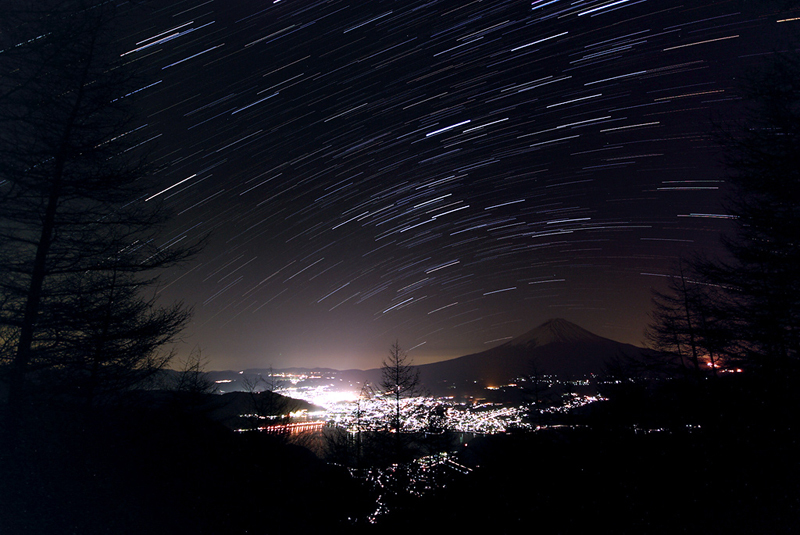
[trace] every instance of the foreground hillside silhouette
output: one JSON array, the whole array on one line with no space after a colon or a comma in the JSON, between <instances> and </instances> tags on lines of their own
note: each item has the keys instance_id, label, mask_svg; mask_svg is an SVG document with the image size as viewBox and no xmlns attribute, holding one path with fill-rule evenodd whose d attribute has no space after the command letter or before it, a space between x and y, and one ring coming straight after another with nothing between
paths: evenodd
<instances>
[{"instance_id":1,"label":"foreground hillside silhouette","mask_svg":"<svg viewBox=\"0 0 800 535\"><path fill-rule=\"evenodd\" d=\"M343 530L348 517L364 516L358 508L368 504L359 486L341 469L327 464L303 447L289 445L279 437L263 433L238 434L202 415L164 408L156 410L139 407L96 413L90 422L66 411L40 411L35 428L26 428L16 449L5 448L2 452L3 475L0 479L0 532L25 534L217 534L274 533L278 531Z\"/></svg>"},{"instance_id":2,"label":"foreground hillside silhouette","mask_svg":"<svg viewBox=\"0 0 800 535\"><path fill-rule=\"evenodd\" d=\"M259 432L238 433L218 421L245 406L220 411L224 398L240 406L244 397L207 394L189 397L173 393L132 395L115 405L88 414L75 405L42 403L26 419L17 444L4 443L0 459L5 471L0 483L0 526L9 533L49 534L53 533L264 534L283 532L373 533L516 532L535 529L553 533L794 533L800 519L800 468L795 458L800 437L793 419L793 401L782 388L771 388L772 377L754 372L721 376L701 382L642 378L606 384L602 392L609 400L591 406L591 410L552 417L541 430L484 436L453 446L454 460L472 471L421 497L400 493L392 500L392 510L371 525L365 521L376 506L374 492L340 466L327 463L308 449L277 435ZM796 373L785 380L797 381Z\"/></svg>"}]
</instances>

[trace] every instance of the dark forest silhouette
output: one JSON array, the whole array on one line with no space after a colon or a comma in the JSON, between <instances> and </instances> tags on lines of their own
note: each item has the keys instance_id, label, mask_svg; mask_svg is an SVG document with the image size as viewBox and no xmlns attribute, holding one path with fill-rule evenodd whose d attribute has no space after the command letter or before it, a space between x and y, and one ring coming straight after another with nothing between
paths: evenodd
<instances>
[{"instance_id":1,"label":"dark forest silhouette","mask_svg":"<svg viewBox=\"0 0 800 535\"><path fill-rule=\"evenodd\" d=\"M9 407L5 418L7 439L14 441L20 421L35 412L33 394L39 399L51 394L51 403L83 404L87 411L143 381L169 363L173 355L165 347L175 340L191 314L181 303L163 305L156 300L153 290L159 271L191 258L197 247L172 244L162 232L168 214L143 201L152 169L133 129L133 98L124 98L135 83L135 74L125 68L114 45L116 19L113 6L86 2L43 2L14 6L4 4L2 58L4 75L0 89L2 176L0 223L0 329Z\"/></svg>"}]
</instances>

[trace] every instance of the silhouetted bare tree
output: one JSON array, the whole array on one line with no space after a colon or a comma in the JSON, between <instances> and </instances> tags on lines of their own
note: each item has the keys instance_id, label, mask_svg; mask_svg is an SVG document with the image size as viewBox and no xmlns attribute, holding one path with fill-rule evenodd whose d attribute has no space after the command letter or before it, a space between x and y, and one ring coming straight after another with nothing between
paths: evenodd
<instances>
[{"instance_id":1,"label":"silhouetted bare tree","mask_svg":"<svg viewBox=\"0 0 800 535\"><path fill-rule=\"evenodd\" d=\"M140 126L133 123L132 92L135 80L121 60L115 33L118 5L87 0L43 1L32 3L3 2L0 17L0 172L0 323L4 339L3 363L8 365L9 414L15 418L25 405L30 380L61 371L81 378L86 402L93 403L103 383L114 388L128 387L167 363L171 353L160 353L160 346L173 340L190 315L180 304L162 307L141 292L155 281L156 271L189 258L196 250L161 237L166 214L147 202L145 192L153 190L146 156L141 147Z\"/></svg>"},{"instance_id":2,"label":"silhouetted bare tree","mask_svg":"<svg viewBox=\"0 0 800 535\"><path fill-rule=\"evenodd\" d=\"M677 274L669 278L666 291L653 290L653 310L651 314L651 323L646 333L647 338L652 346L658 353L663 369L673 372L677 369L685 378L691 373L696 379L704 376L704 371L701 367L700 326L703 322L701 318L702 314L702 302L704 295L699 282L687 279L686 266L682 261L677 270Z\"/></svg>"},{"instance_id":3,"label":"silhouetted bare tree","mask_svg":"<svg viewBox=\"0 0 800 535\"><path fill-rule=\"evenodd\" d=\"M650 338L657 349L667 350L692 367L696 376L700 375L701 358L709 358L713 366L724 364L776 371L796 369L800 355L800 62L794 57L782 56L762 71L752 75L746 89L747 110L744 118L721 130L720 138L725 151L731 191L726 207L735 225L734 232L724 237L725 257L696 259L681 267L672 278L667 293L656 293Z\"/></svg>"},{"instance_id":4,"label":"silhouetted bare tree","mask_svg":"<svg viewBox=\"0 0 800 535\"><path fill-rule=\"evenodd\" d=\"M786 56L770 64L767 69L753 76L747 88L749 106L747 119L725 133L723 140L727 149L727 162L734 191L728 204L729 212L735 217L736 231L723 241L729 257L700 263L697 268L706 282L716 285L726 298L723 304L730 312L730 330L745 342L735 349L734 356L744 359L753 367L782 368L796 364L800 354L800 60Z\"/></svg>"},{"instance_id":5,"label":"silhouetted bare tree","mask_svg":"<svg viewBox=\"0 0 800 535\"><path fill-rule=\"evenodd\" d=\"M376 396L374 390L369 382L365 382L360 391L356 401L355 416L356 435L355 454L355 467L359 472L363 469L365 433L364 425L365 409L365 403L373 399Z\"/></svg>"},{"instance_id":6,"label":"silhouetted bare tree","mask_svg":"<svg viewBox=\"0 0 800 535\"><path fill-rule=\"evenodd\" d=\"M385 394L392 400L393 412L389 427L399 434L403 425L402 406L402 400L418 394L420 383L419 372L418 368L414 367L406 352L401 349L398 340L392 344L388 357L382 363L382 373L381 386Z\"/></svg>"},{"instance_id":7,"label":"silhouetted bare tree","mask_svg":"<svg viewBox=\"0 0 800 535\"><path fill-rule=\"evenodd\" d=\"M209 378L208 374L205 370L208 363L208 359L202 356L202 351L198 348L194 348L186 358L181 361L175 381L172 386L172 390L179 393L200 394L214 393L217 389L215 383Z\"/></svg>"},{"instance_id":8,"label":"silhouetted bare tree","mask_svg":"<svg viewBox=\"0 0 800 535\"><path fill-rule=\"evenodd\" d=\"M381 387L385 396L391 401L391 415L388 422L389 428L394 434L394 446L393 459L396 463L408 454L407 447L408 438L402 434L404 423L407 416L403 414L403 400L418 395L420 387L419 369L413 365L406 352L402 350L397 340L392 344L388 357L382 362L382 370Z\"/></svg>"}]
</instances>

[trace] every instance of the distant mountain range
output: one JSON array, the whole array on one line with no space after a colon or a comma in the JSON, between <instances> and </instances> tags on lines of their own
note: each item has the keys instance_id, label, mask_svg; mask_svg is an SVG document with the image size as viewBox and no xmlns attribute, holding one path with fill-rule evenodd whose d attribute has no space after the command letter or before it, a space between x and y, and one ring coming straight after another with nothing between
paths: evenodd
<instances>
[{"instance_id":1,"label":"distant mountain range","mask_svg":"<svg viewBox=\"0 0 800 535\"><path fill-rule=\"evenodd\" d=\"M460 393L482 389L488 386L500 386L508 383L517 377L535 374L577 378L606 374L608 364L616 360L640 360L649 350L598 336L569 321L562 319L552 319L539 326L501 345L481 352L443 361L418 366L422 386L433 394L439 395L454 391ZM323 378L309 380L309 384L329 384L333 378L345 389L357 390L367 381L374 385L380 384L382 371L378 368L367 370L347 370L291 368L273 371L276 373L313 374ZM270 370L252 369L241 372L210 372L210 379L233 381L222 385L237 390L236 380L244 375L268 374Z\"/></svg>"},{"instance_id":2,"label":"distant mountain range","mask_svg":"<svg viewBox=\"0 0 800 535\"><path fill-rule=\"evenodd\" d=\"M450 360L419 366L422 382L434 391L441 391L442 387L461 389L474 385L483 386L501 386L517 377L535 375L556 375L562 378L577 378L606 374L608 364L615 360L640 360L648 350L598 336L569 321L562 319L551 319L543 324L499 346L477 353Z\"/></svg>"}]
</instances>

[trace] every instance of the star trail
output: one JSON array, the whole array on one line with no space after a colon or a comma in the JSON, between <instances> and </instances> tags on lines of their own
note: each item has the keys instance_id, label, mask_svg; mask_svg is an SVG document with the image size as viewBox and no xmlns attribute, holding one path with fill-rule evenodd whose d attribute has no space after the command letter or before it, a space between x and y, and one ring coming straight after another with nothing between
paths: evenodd
<instances>
[{"instance_id":1,"label":"star trail","mask_svg":"<svg viewBox=\"0 0 800 535\"><path fill-rule=\"evenodd\" d=\"M190 265L164 275L159 293L194 305L195 317L185 336L186 350L199 345L215 369L298 366L377 367L396 338L418 363L487 349L554 317L564 317L603 336L638 344L648 319L650 292L680 255L716 250L720 234L730 223L724 211L725 176L711 121L735 113L742 97L739 79L772 55L791 49L800 18L770 2L578 1L253 1L146 2L130 9L122 57L137 68L143 84L128 96L137 98L138 125L159 170L159 185L143 201L164 203L175 213L164 245L211 233L209 245Z\"/></svg>"}]
</instances>

